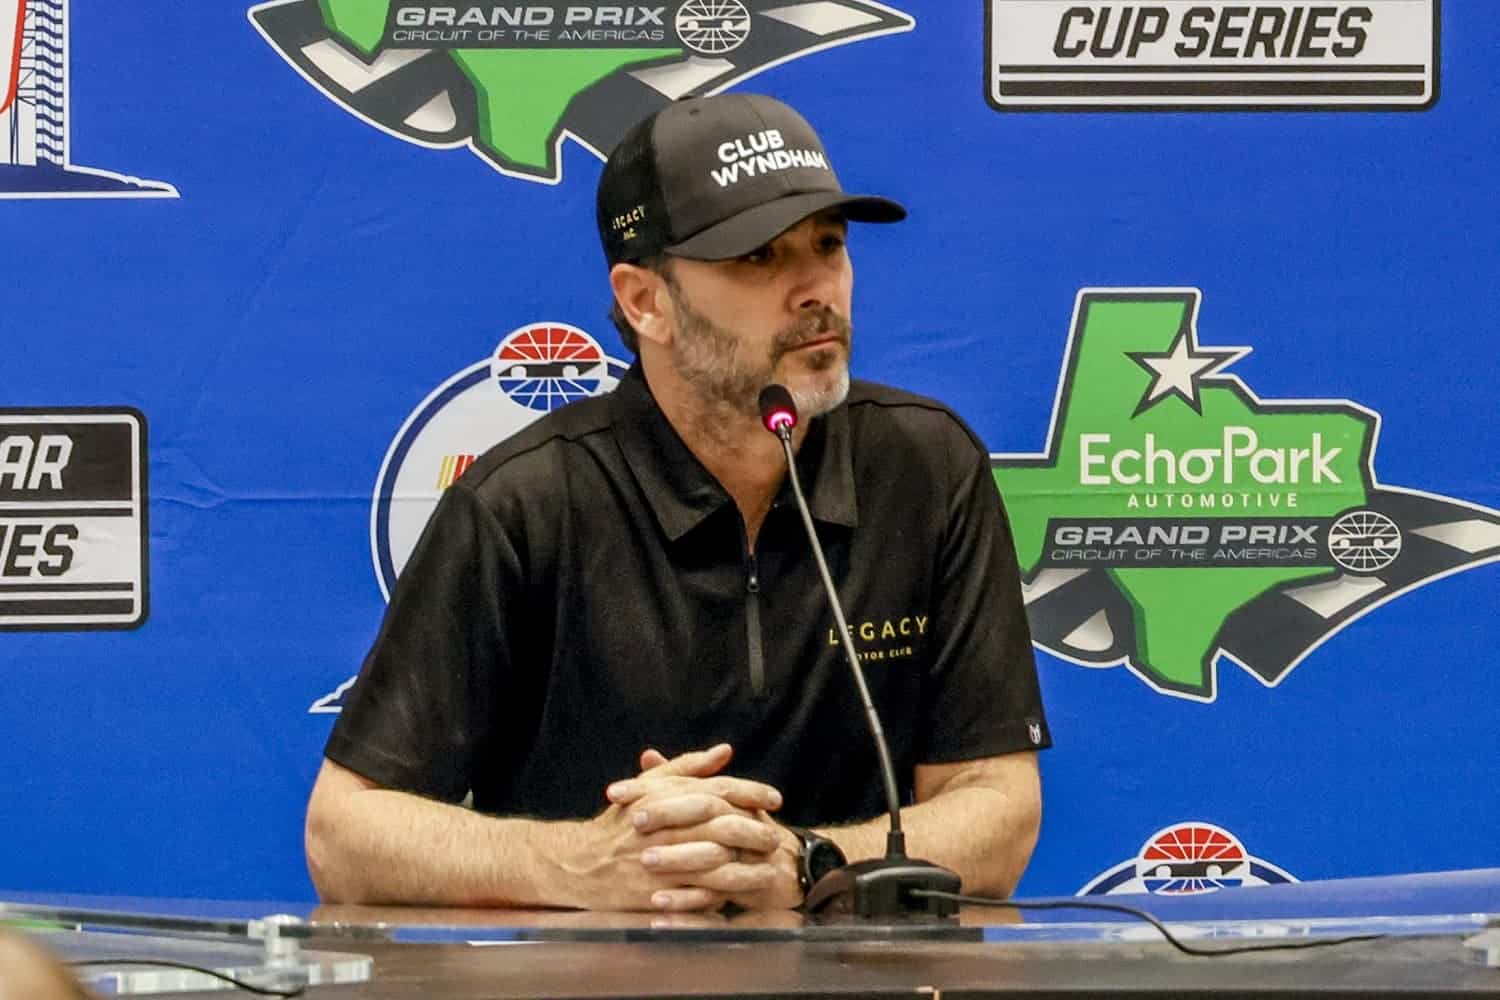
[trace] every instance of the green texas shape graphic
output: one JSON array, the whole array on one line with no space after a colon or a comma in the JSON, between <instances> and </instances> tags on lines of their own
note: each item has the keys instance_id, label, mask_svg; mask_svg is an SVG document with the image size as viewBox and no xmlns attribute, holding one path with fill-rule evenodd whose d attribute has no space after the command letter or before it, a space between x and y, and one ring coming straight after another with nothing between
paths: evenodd
<instances>
[{"instance_id":1,"label":"green texas shape graphic","mask_svg":"<svg viewBox=\"0 0 1500 1000\"><path fill-rule=\"evenodd\" d=\"M580 92L628 65L651 63L683 52L679 47L656 48L568 49L452 49L448 54L473 85L479 105L477 142L499 160L539 174L548 170L552 143L568 106ZM367 58L374 56L385 31L391 0L319 0L324 19L330 32Z\"/></svg>"},{"instance_id":2,"label":"green texas shape graphic","mask_svg":"<svg viewBox=\"0 0 1500 1000\"><path fill-rule=\"evenodd\" d=\"M1156 689L1189 697L1213 697L1213 667L1225 619L1271 590L1340 573L1325 543L1329 522L1367 502L1367 465L1377 423L1374 415L1348 402L1264 403L1224 369L1249 349L1201 348L1195 335L1199 294L1192 290L1081 292L1045 455L994 455L993 471L1010 513L1036 642L1056 654L1082 662L1078 651L1092 649L1127 665ZM1087 621L1100 611L1098 585L1079 591L1084 605L1068 608L1039 623L1033 599L1089 574L1102 581L1128 620L1128 643L1089 642Z\"/></svg>"}]
</instances>

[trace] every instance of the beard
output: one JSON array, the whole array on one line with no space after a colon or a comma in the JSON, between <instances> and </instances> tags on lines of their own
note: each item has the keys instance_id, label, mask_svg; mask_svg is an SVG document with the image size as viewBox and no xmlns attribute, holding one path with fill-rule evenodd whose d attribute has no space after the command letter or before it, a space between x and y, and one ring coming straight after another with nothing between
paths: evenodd
<instances>
[{"instance_id":1,"label":"beard","mask_svg":"<svg viewBox=\"0 0 1500 1000\"><path fill-rule=\"evenodd\" d=\"M813 350L803 359L807 374L785 381L801 417L808 419L826 414L845 401L849 386L847 357L853 343L850 321L828 306L810 309L773 335L763 357L741 356L750 353L739 334L718 324L692 307L670 281L667 287L679 320L670 360L676 373L713 409L727 408L737 414L759 418L758 395L764 387L777 380L777 367L789 352L816 338L834 335L839 341Z\"/></svg>"}]
</instances>

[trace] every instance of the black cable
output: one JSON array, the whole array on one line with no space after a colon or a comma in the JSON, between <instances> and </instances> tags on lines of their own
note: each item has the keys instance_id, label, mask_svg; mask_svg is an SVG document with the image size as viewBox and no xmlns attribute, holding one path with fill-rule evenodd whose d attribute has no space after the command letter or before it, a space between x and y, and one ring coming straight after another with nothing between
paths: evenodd
<instances>
[{"instance_id":1,"label":"black cable","mask_svg":"<svg viewBox=\"0 0 1500 1000\"><path fill-rule=\"evenodd\" d=\"M946 899L965 904L1028 910L1078 909L1107 911L1126 914L1144 921L1154 927L1168 943L1185 954L1202 957L1213 957L1267 951L1305 949L1384 939L1389 935L1377 934L1308 941L1202 949L1186 945L1175 938L1161 921L1147 911L1116 904L1078 901L1052 902L1016 902L928 890L912 890L910 895Z\"/></svg>"},{"instance_id":2,"label":"black cable","mask_svg":"<svg viewBox=\"0 0 1500 1000\"><path fill-rule=\"evenodd\" d=\"M287 998L301 996L305 991L305 985L288 991L258 987L212 969L187 963L157 959L111 958L96 959L67 961L66 965L75 967L109 965L125 965L175 968L199 973L222 981L252 994Z\"/></svg>"}]
</instances>

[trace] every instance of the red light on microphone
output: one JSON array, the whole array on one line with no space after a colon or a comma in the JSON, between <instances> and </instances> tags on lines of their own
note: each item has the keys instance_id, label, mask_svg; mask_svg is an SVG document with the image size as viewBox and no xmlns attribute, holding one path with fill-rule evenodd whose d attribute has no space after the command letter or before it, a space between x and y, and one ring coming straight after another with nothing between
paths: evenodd
<instances>
[{"instance_id":1,"label":"red light on microphone","mask_svg":"<svg viewBox=\"0 0 1500 1000\"><path fill-rule=\"evenodd\" d=\"M795 404L790 393L784 386L774 383L765 387L760 393L758 399L758 406L763 424L770 432L779 436L795 427L797 423L797 412Z\"/></svg>"}]
</instances>

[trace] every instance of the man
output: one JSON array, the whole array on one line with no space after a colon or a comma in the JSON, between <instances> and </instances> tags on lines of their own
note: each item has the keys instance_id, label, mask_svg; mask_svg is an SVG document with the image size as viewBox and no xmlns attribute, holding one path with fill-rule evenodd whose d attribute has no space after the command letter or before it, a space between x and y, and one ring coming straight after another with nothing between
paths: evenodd
<instances>
[{"instance_id":1,"label":"man","mask_svg":"<svg viewBox=\"0 0 1500 1000\"><path fill-rule=\"evenodd\" d=\"M35 940L23 933L0 929L0 1000L88 1000L96 995L81 984L62 963Z\"/></svg>"},{"instance_id":2,"label":"man","mask_svg":"<svg viewBox=\"0 0 1500 1000\"><path fill-rule=\"evenodd\" d=\"M486 454L444 496L403 572L381 631L330 739L308 809L308 866L325 900L669 910L794 907L802 901L814 858L880 856L887 824L876 757L788 485L781 444L758 423L756 396L770 382L785 384L803 415L793 437L801 476L910 805L902 813L911 852L959 872L967 891L1006 896L1015 886L1036 840L1040 792L1033 750L1048 745L1011 539L982 445L950 411L934 402L848 378L852 269L845 247L847 221L896 222L906 214L894 201L843 193L815 132L794 110L766 97L738 94L677 102L634 128L608 159L597 205L617 324L638 361L613 393L559 409Z\"/></svg>"}]
</instances>

